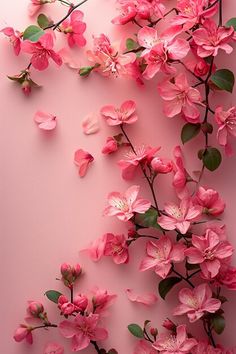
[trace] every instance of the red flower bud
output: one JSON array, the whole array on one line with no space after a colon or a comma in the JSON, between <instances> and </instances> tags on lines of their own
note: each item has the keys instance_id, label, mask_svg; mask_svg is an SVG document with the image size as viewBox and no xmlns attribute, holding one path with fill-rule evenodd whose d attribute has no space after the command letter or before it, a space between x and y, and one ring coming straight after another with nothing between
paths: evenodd
<instances>
[{"instance_id":1,"label":"red flower bud","mask_svg":"<svg viewBox=\"0 0 236 354\"><path fill-rule=\"evenodd\" d=\"M176 329L176 326L172 321L167 318L163 323L162 326L168 330L173 331L177 330Z\"/></svg>"}]
</instances>

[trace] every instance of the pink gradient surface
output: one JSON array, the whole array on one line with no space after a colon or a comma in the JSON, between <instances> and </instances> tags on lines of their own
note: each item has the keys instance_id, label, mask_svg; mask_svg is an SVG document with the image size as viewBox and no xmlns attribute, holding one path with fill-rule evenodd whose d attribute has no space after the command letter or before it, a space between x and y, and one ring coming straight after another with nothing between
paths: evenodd
<instances>
[{"instance_id":1,"label":"pink gradient surface","mask_svg":"<svg viewBox=\"0 0 236 354\"><path fill-rule=\"evenodd\" d=\"M85 271L79 288L85 290L97 285L118 294L118 299L106 321L111 336L103 346L116 348L120 354L131 354L134 343L126 328L130 322L142 323L146 318L159 325L177 302L176 293L170 294L166 302L160 299L155 307L149 308L129 302L125 294L126 287L142 292L157 291L158 278L151 272L139 273L137 269L144 251L145 242L141 241L132 253L129 266L115 266L109 258L95 264L78 252L104 232L121 232L126 230L125 224L115 219L102 217L107 195L112 190L124 191L129 184L122 180L119 169L116 165L119 155L107 157L99 153L107 137L118 130L108 127L101 119L101 130L97 135L85 136L82 131L81 121L89 113L98 111L102 105L110 103L118 105L128 98L137 101L139 121L127 130L136 146L145 143L162 147L163 156L171 156L172 148L179 143L179 135L183 122L179 119L166 119L162 113L162 101L157 93L155 80L146 84L145 88L140 88L131 80L107 80L97 75L93 75L85 81L74 72L66 67L58 69L53 65L42 74L34 73L35 80L44 87L33 93L30 98L25 98L17 86L6 79L6 74L14 74L24 67L28 59L23 56L16 60L6 39L2 35L0 40L1 50L0 62L1 132L0 146L1 156L1 267L1 319L0 354L40 354L49 339L63 343L67 342L54 330L43 333L36 333L34 346L15 343L12 338L13 331L24 318L26 300L43 300L51 317L56 320L54 306L42 296L46 290L54 288L61 291L62 285L54 279L59 275L59 267L62 262L80 262ZM236 194L235 182L236 174L236 155L229 159L225 158L220 169L213 174L206 172L203 183L219 190L228 205L223 219L227 225L230 240L236 248L235 230ZM90 43L92 34L108 33L114 41L120 36L120 30L109 22L116 12L113 0L91 0L82 7L88 27L86 37ZM1 1L0 28L10 25L22 30L29 22L26 13L28 0L17 0L14 4L10 1ZM235 315L236 301L234 292L226 292L229 302L225 304L227 324L224 334L217 340L228 346L236 345L235 333L236 329ZM96 159L84 180L79 178L73 162L74 151L79 148L87 149ZM58 115L58 125L55 131L47 133L39 130L33 120L34 112L39 109ZM189 170L198 170L200 165L195 153L202 143L201 136L184 147ZM172 199L171 178L160 178L157 193L160 201ZM222 55L218 60L222 66L236 71L235 55ZM232 17L236 10L236 1L225 0L224 20ZM141 185L141 196L152 198L140 175L133 182ZM220 99L227 106L235 103L235 96L223 92ZM66 9L53 6L48 11L59 18ZM215 105L219 103L219 96L211 97ZM94 353L92 347L83 353ZM69 342L65 354L70 353ZM81 56L84 65L87 60Z\"/></svg>"}]
</instances>

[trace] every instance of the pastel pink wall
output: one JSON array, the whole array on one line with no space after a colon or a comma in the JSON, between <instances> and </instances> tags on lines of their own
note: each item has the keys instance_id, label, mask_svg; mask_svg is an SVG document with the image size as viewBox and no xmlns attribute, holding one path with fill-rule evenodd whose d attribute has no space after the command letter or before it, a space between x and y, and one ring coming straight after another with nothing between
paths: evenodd
<instances>
[{"instance_id":1,"label":"pastel pink wall","mask_svg":"<svg viewBox=\"0 0 236 354\"><path fill-rule=\"evenodd\" d=\"M106 137L113 133L102 121L100 133L91 137L83 135L80 122L86 114L98 110L103 105L109 103L119 104L126 99L135 99L138 106L139 121L128 130L136 145L143 143L162 146L163 155L171 156L172 148L179 143L179 134L183 122L178 119L166 119L162 113L162 103L157 94L155 79L140 90L133 81L115 80L107 80L97 75L92 75L88 80L83 80L74 72L65 67L59 70L53 66L42 74L35 73L34 77L44 88L33 93L30 98L25 98L17 87L5 78L7 74L14 74L24 67L27 60L24 56L16 60L6 39L1 37L0 41L1 49L0 63L1 131L0 147L1 155L1 253L0 261L1 301L1 327L0 352L6 354L39 354L48 339L64 341L55 331L35 334L35 345L30 348L24 344L16 344L12 339L12 333L25 316L25 304L28 299L43 300L47 306L49 314L56 320L52 306L43 296L44 292L50 288L61 289L61 284L54 279L58 276L59 265L63 262L81 263L86 272L81 282L81 289L88 289L94 285L98 285L118 294L118 300L111 311L111 315L106 321L110 334L106 347L113 346L122 354L131 354L134 342L126 328L130 322L142 322L146 319L153 320L156 325L160 324L176 302L176 295L170 295L167 302L160 300L156 307L149 309L128 302L123 290L129 287L144 291L156 291L158 280L156 276L150 272L140 274L137 270L146 243L141 242L135 246L129 266L115 266L109 259L96 264L79 254L79 250L87 246L89 242L107 231L121 232L126 229L124 224L111 218L103 218L102 213L108 192L115 190L125 190L129 184L122 180L116 162L119 156L105 157L101 155L100 151ZM204 184L209 185L220 191L227 204L224 220L227 224L230 241L236 246L235 230L236 194L235 182L236 174L236 154L233 158L225 159L218 172L205 174ZM107 33L114 39L119 38L119 30L109 23L115 12L114 0L90 0L83 8L88 26L86 37L90 41L92 34ZM10 24L22 30L29 22L26 13L28 0L19 0L14 2L1 0L0 28ZM234 334L236 330L235 317L236 302L234 293L228 291L229 302L224 305L227 321L226 331L219 340L228 345L236 345L236 340ZM79 146L95 155L95 161L86 178L80 180L73 162L73 153ZM56 114L58 118L58 127L54 132L48 133L39 131L32 118L37 108ZM188 144L184 149L190 169L195 170L200 167L195 153L202 142L200 138ZM173 198L169 179L160 178L158 196L161 201ZM231 18L236 10L236 1L225 0L224 20ZM220 59L223 66L236 70L235 55L230 56L222 55ZM142 196L151 197L141 178L137 177L134 182L142 185ZM221 100L230 104L235 104L235 95L223 94ZM52 10L53 16L61 17L64 7L57 10L55 5ZM92 348L83 353L92 353ZM215 104L219 101L216 95Z\"/></svg>"}]
</instances>

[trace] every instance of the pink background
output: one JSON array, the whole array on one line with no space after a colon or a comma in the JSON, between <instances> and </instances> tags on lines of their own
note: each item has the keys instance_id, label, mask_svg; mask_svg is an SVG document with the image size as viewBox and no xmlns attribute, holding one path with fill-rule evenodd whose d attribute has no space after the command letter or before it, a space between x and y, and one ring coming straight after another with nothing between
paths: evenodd
<instances>
[{"instance_id":1,"label":"pink background","mask_svg":"<svg viewBox=\"0 0 236 354\"><path fill-rule=\"evenodd\" d=\"M113 218L104 218L102 214L107 194L113 190L125 190L129 184L122 180L116 162L120 156L105 157L99 152L107 136L115 134L117 130L107 127L101 120L101 130L98 135L86 136L82 133L81 122L86 114L98 111L102 105L109 103L118 105L127 98L136 100L138 107L139 121L128 130L136 146L143 143L163 146L162 151L163 156L171 156L172 148L179 143L179 134L183 122L177 118L172 120L164 117L162 113L162 103L157 93L155 80L147 83L146 87L141 89L132 81L116 80L107 80L97 75L93 75L87 80L80 79L77 74L66 67L59 70L53 64L46 72L33 74L36 81L44 86L41 90L34 92L30 98L24 98L18 87L6 79L6 74L15 74L26 65L28 59L23 55L16 60L6 39L1 36L0 76L1 120L1 255L1 329L0 352L6 354L41 354L46 342L50 339L65 343L55 330L43 333L35 333L35 345L31 347L23 343L17 345L12 339L12 332L24 318L26 301L30 299L44 301L51 319L56 321L54 306L42 296L47 289L63 290L61 284L54 279L59 275L59 267L62 262L81 263L85 271L79 288L83 291L97 285L118 294L118 299L106 321L111 335L105 344L106 348L115 347L119 353L132 353L134 342L126 328L129 323L136 322L142 324L145 319L153 320L155 325L160 324L176 302L176 297L173 292L165 303L160 299L156 307L150 309L130 303L123 291L128 287L141 291L156 291L159 279L151 272L139 273L137 269L144 251L145 242L141 241L132 248L130 266L115 266L109 258L96 264L79 254L79 250L86 247L90 241L109 231L120 232L127 230L125 224ZM220 169L215 174L205 173L204 183L220 191L227 204L224 220L227 224L230 241L236 246L235 229L235 210L236 190L235 186L236 156L230 159L225 158ZM113 40L119 38L119 29L111 25L110 21L116 12L113 0L91 0L83 6L88 27L86 37L91 43L91 35L104 32L110 35ZM26 13L28 0L19 0L14 2L1 0L0 28L11 25L22 30L29 22ZM235 333L235 310L236 302L234 293L225 291L230 301L224 305L227 321L225 333L217 340L231 346L236 344ZM73 153L78 148L84 148L95 156L95 162L84 179L79 178L73 162ZM39 130L33 121L33 115L38 108L56 114L58 118L58 125L55 131L48 133ZM200 164L196 157L196 152L203 142L200 137L184 147L190 170L198 169ZM160 178L157 190L158 197L161 202L174 198L170 188L171 178ZM236 71L235 54L230 57L223 54L220 58L222 65ZM224 20L231 18L236 9L234 2L229 0L225 2ZM140 176L133 182L142 185L141 195L151 198L148 189ZM235 96L223 92L221 99L227 106L234 103ZM60 18L65 8L53 5L48 11ZM94 349L90 348L83 353L92 353ZM219 96L215 95L215 104L219 102ZM85 57L81 60L86 63Z\"/></svg>"}]
</instances>

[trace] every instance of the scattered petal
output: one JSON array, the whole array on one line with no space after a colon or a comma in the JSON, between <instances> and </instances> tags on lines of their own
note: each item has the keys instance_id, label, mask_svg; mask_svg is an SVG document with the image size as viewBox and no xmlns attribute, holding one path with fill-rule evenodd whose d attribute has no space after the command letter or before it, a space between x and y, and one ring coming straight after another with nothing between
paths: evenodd
<instances>
[{"instance_id":1,"label":"scattered petal","mask_svg":"<svg viewBox=\"0 0 236 354\"><path fill-rule=\"evenodd\" d=\"M82 123L82 126L84 134L88 135L97 133L99 130L99 122L98 117L95 113L91 113L85 117Z\"/></svg>"},{"instance_id":2,"label":"scattered petal","mask_svg":"<svg viewBox=\"0 0 236 354\"><path fill-rule=\"evenodd\" d=\"M140 303L145 305L150 306L154 305L157 301L157 296L153 293L137 294L134 290L130 289L126 289L126 293L128 298L131 302L135 302Z\"/></svg>"},{"instance_id":3,"label":"scattered petal","mask_svg":"<svg viewBox=\"0 0 236 354\"><path fill-rule=\"evenodd\" d=\"M58 53L61 57L64 64L66 64L69 68L74 69L79 69L81 65L80 65L79 61L72 57L71 53L70 52L67 48L62 48Z\"/></svg>"},{"instance_id":4,"label":"scattered petal","mask_svg":"<svg viewBox=\"0 0 236 354\"><path fill-rule=\"evenodd\" d=\"M60 345L56 343L48 343L45 348L44 353L45 354L64 354L64 348Z\"/></svg>"},{"instance_id":5,"label":"scattered petal","mask_svg":"<svg viewBox=\"0 0 236 354\"><path fill-rule=\"evenodd\" d=\"M84 177L86 175L88 168L90 164L94 160L93 156L89 153L81 149L79 149L75 152L74 157L74 163L79 167L78 172L80 177Z\"/></svg>"},{"instance_id":6,"label":"scattered petal","mask_svg":"<svg viewBox=\"0 0 236 354\"><path fill-rule=\"evenodd\" d=\"M38 127L43 130L53 130L56 126L57 124L56 119L57 117L51 114L43 112L44 111L37 111L34 116L34 119L37 124L38 122Z\"/></svg>"}]
</instances>

